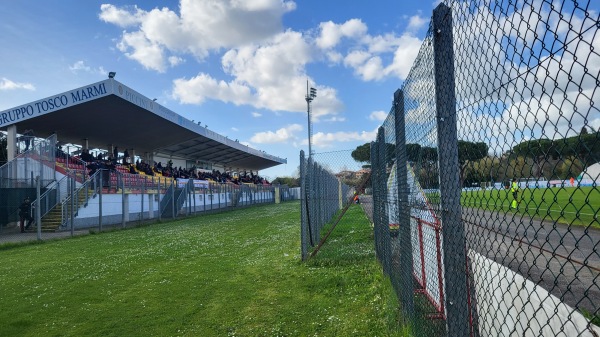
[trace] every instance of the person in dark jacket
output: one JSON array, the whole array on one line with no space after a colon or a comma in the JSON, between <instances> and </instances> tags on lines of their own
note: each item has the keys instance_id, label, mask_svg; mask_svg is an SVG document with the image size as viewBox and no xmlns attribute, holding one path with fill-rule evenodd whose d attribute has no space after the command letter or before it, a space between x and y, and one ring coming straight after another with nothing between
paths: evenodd
<instances>
[{"instance_id":1,"label":"person in dark jacket","mask_svg":"<svg viewBox=\"0 0 600 337\"><path fill-rule=\"evenodd\" d=\"M32 209L31 204L29 197L26 197L23 202L19 207L20 225L20 230L22 234L26 229L28 229L33 221L33 218L31 214ZM25 221L27 221L27 225L25 227Z\"/></svg>"}]
</instances>

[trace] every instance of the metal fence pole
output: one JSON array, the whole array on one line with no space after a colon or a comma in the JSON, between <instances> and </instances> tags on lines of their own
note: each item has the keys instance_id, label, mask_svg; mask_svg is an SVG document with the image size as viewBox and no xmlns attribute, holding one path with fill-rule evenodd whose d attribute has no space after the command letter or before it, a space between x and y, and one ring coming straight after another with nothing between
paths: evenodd
<instances>
[{"instance_id":1,"label":"metal fence pole","mask_svg":"<svg viewBox=\"0 0 600 337\"><path fill-rule=\"evenodd\" d=\"M103 173L101 170L98 175L99 179L99 184L98 188L99 192L99 223L99 231L102 231L102 205L103 185Z\"/></svg>"},{"instance_id":2,"label":"metal fence pole","mask_svg":"<svg viewBox=\"0 0 600 337\"><path fill-rule=\"evenodd\" d=\"M146 177L144 177L142 181L141 192L141 206L140 221L143 221L144 215L144 200L146 196Z\"/></svg>"},{"instance_id":3,"label":"metal fence pole","mask_svg":"<svg viewBox=\"0 0 600 337\"><path fill-rule=\"evenodd\" d=\"M377 259L381 261L379 246L378 218L378 214L379 194L377 181L378 173L378 162L377 147L376 142L370 142L370 160L372 167L372 173L371 177L372 185L372 204L372 215L374 238L374 246Z\"/></svg>"},{"instance_id":4,"label":"metal fence pole","mask_svg":"<svg viewBox=\"0 0 600 337\"><path fill-rule=\"evenodd\" d=\"M395 130L396 148L396 175L397 181L398 221L399 228L397 247L399 247L399 251L393 254L399 254L399 290L398 294L402 307L403 316L406 321L413 321L414 317L413 282L412 247L411 229L410 210L408 202L409 192L408 182L405 126L404 105L404 94L402 90L397 90L394 95Z\"/></svg>"},{"instance_id":5,"label":"metal fence pole","mask_svg":"<svg viewBox=\"0 0 600 337\"><path fill-rule=\"evenodd\" d=\"M171 194L171 200L172 214L172 218L174 218L176 217L175 208L175 194L176 182L175 180L171 180L171 187L172 185Z\"/></svg>"},{"instance_id":6,"label":"metal fence pole","mask_svg":"<svg viewBox=\"0 0 600 337\"><path fill-rule=\"evenodd\" d=\"M129 212L128 205L125 205L125 182L124 175L119 173L118 175L117 173L117 177L121 182L121 192L122 202L121 200L122 208L122 222L121 224L123 229L125 226L125 218L126 220L125 212ZM119 184L119 181L117 181L117 184Z\"/></svg>"},{"instance_id":7,"label":"metal fence pole","mask_svg":"<svg viewBox=\"0 0 600 337\"><path fill-rule=\"evenodd\" d=\"M71 177L67 180L70 182L69 191L69 195L71 196L70 201L70 218L71 232L71 236L74 236L74 211L75 203L74 198L78 197L75 192L76 190L76 179L75 177Z\"/></svg>"},{"instance_id":8,"label":"metal fence pole","mask_svg":"<svg viewBox=\"0 0 600 337\"><path fill-rule=\"evenodd\" d=\"M439 4L433 12L433 28L435 79L435 86L439 157L440 177L440 200L442 225L444 270L448 336L469 336L469 309L468 304L465 241L465 231L461 218L461 208L460 201L461 191L459 177L458 148L454 70L454 63L451 8L444 4Z\"/></svg>"},{"instance_id":9,"label":"metal fence pole","mask_svg":"<svg viewBox=\"0 0 600 337\"><path fill-rule=\"evenodd\" d=\"M378 171L379 169L378 181L380 196L380 227L382 243L383 259L383 267L384 271L388 276L392 277L391 264L391 251L389 229L389 220L387 216L387 211L386 209L388 200L387 199L387 164L388 160L387 155L387 144L385 140L385 127L380 127L378 131L377 140L378 148L379 164Z\"/></svg>"},{"instance_id":10,"label":"metal fence pole","mask_svg":"<svg viewBox=\"0 0 600 337\"><path fill-rule=\"evenodd\" d=\"M306 187L307 187L305 155L303 150L301 150L300 155L300 163L299 167L300 175L300 187L301 201L300 205L301 217L301 256L302 262L306 260L308 253L308 233L307 212Z\"/></svg>"},{"instance_id":11,"label":"metal fence pole","mask_svg":"<svg viewBox=\"0 0 600 337\"><path fill-rule=\"evenodd\" d=\"M40 240L42 239L41 228L41 206L40 202L41 190L41 177L37 175L36 180L36 190L35 211L35 216L37 231L37 239Z\"/></svg>"},{"instance_id":12,"label":"metal fence pole","mask_svg":"<svg viewBox=\"0 0 600 337\"><path fill-rule=\"evenodd\" d=\"M158 211L158 217L159 223L162 219L161 200L160 201L161 189L161 179L159 176L158 180L157 185L158 207L157 205Z\"/></svg>"}]
</instances>

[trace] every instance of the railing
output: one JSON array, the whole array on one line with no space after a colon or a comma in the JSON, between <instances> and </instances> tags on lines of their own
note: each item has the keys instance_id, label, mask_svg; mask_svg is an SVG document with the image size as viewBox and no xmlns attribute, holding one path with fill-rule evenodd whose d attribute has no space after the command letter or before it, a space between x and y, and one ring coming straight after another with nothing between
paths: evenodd
<instances>
[{"instance_id":1,"label":"railing","mask_svg":"<svg viewBox=\"0 0 600 337\"><path fill-rule=\"evenodd\" d=\"M36 186L35 177L41 178L41 186L44 187L51 183L55 180L55 153L56 135L52 135L46 139L38 142L30 149L20 154L15 158L0 167L0 188L13 188L24 187L33 188Z\"/></svg>"},{"instance_id":2,"label":"railing","mask_svg":"<svg viewBox=\"0 0 600 337\"><path fill-rule=\"evenodd\" d=\"M48 189L40 195L40 214L42 218L46 215L67 196L69 192L68 189L69 177L65 175L62 179L47 186Z\"/></svg>"},{"instance_id":3,"label":"railing","mask_svg":"<svg viewBox=\"0 0 600 337\"><path fill-rule=\"evenodd\" d=\"M61 228L69 227L68 223L72 218L76 216L77 212L82 206L86 206L89 200L99 192L100 187L100 179L102 171L98 170L78 187L75 188L76 184L76 180L74 176L66 177L69 181L68 188L69 186L68 196L62 200L61 205L62 214L61 215Z\"/></svg>"}]
</instances>

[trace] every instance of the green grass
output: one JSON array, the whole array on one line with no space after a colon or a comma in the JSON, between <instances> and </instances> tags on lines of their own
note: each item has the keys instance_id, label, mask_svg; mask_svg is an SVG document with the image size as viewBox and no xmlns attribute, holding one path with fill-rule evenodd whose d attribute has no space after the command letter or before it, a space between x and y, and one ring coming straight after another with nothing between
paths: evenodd
<instances>
[{"instance_id":1,"label":"green grass","mask_svg":"<svg viewBox=\"0 0 600 337\"><path fill-rule=\"evenodd\" d=\"M461 195L461 205L465 207L471 207L497 211L514 212L539 219L571 225L590 226L600 228L600 189L593 187L582 187L576 188L568 187L566 188L556 188L522 189L519 195L520 202L517 210L511 210L510 205L513 199L512 194L509 189L495 190L463 191ZM439 204L439 193L426 193L431 204Z\"/></svg>"},{"instance_id":2,"label":"green grass","mask_svg":"<svg viewBox=\"0 0 600 337\"><path fill-rule=\"evenodd\" d=\"M300 262L299 231L299 203L293 202L203 216L131 229L15 247L0 250L0 336L400 336L407 333L397 325L397 304L389 281L384 277L374 255L372 236L367 219L339 226L318 255L307 263ZM353 207L350 212L360 212L359 207Z\"/></svg>"},{"instance_id":3,"label":"green grass","mask_svg":"<svg viewBox=\"0 0 600 337\"><path fill-rule=\"evenodd\" d=\"M567 224L600 227L599 217L600 205L600 189L591 187L582 187L578 188L558 188L524 189L519 193L520 202L517 212L524 215L546 220ZM509 190L487 190L483 191L474 191L462 192L461 202L463 206L495 210L511 211L510 206L512 195Z\"/></svg>"}]
</instances>

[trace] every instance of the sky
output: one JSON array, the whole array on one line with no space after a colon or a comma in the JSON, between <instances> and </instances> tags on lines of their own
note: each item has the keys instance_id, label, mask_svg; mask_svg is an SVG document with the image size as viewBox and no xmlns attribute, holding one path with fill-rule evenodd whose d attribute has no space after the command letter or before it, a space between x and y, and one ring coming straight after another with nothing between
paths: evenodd
<instances>
[{"instance_id":1,"label":"sky","mask_svg":"<svg viewBox=\"0 0 600 337\"><path fill-rule=\"evenodd\" d=\"M440 1L433 1L249 0L110 1L80 0L2 0L0 7L0 111L103 80L110 70L116 72L117 80L179 114L229 138L287 160L285 164L261 171L261 175L272 178L297 174L300 150L308 151L307 105L305 99L307 84L317 89L317 96L312 103L313 151L317 153L351 150L375 139L376 132L391 108L394 91L403 85L428 29L432 11ZM598 0L589 2L590 9L600 9ZM592 124L600 128L600 117L592 116ZM596 65L596 53L587 66ZM594 99L600 91L591 88ZM490 124L490 120L481 120L481 125ZM594 35L595 45L600 39Z\"/></svg>"},{"instance_id":2,"label":"sky","mask_svg":"<svg viewBox=\"0 0 600 337\"><path fill-rule=\"evenodd\" d=\"M394 91L400 87L409 70L427 30L430 16L436 4L432 1L395 1L239 0L167 1L22 0L18 1L0 1L0 65L0 111L105 79L109 71L115 71L117 80L183 116L229 138L287 160L287 164L261 171L261 175L270 177L289 176L297 171L300 150L308 151L307 106L305 99L307 84L317 89L317 96L312 103L313 152L352 150L375 139L375 131L390 110Z\"/></svg>"}]
</instances>

